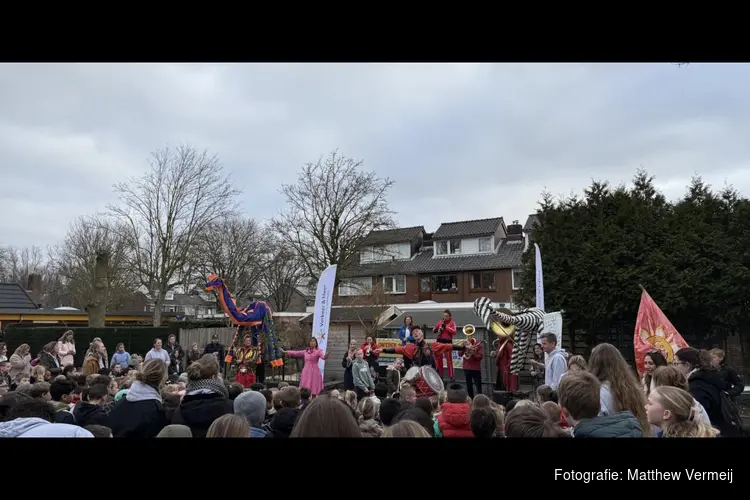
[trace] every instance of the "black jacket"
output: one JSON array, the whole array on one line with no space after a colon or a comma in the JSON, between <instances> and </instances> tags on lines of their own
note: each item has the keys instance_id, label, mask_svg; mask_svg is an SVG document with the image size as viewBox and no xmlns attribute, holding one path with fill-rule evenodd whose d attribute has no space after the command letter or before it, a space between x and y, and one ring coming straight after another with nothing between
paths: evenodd
<instances>
[{"instance_id":1,"label":"black jacket","mask_svg":"<svg viewBox=\"0 0 750 500\"><path fill-rule=\"evenodd\" d=\"M270 432L267 433L266 437L282 438L289 438L300 412L300 410L292 408L282 408L275 413L268 427L269 427Z\"/></svg>"},{"instance_id":2,"label":"black jacket","mask_svg":"<svg viewBox=\"0 0 750 500\"><path fill-rule=\"evenodd\" d=\"M213 422L220 417L227 414L233 413L233 402L225 397L223 394L215 393L185 395L180 405L174 413L171 424L187 425L191 430L193 438L202 438L206 437L208 429Z\"/></svg>"},{"instance_id":3,"label":"black jacket","mask_svg":"<svg viewBox=\"0 0 750 500\"><path fill-rule=\"evenodd\" d=\"M89 425L107 425L107 415L101 406L82 401L81 401L76 404L73 411L73 415L75 419L75 423L81 427L85 427Z\"/></svg>"},{"instance_id":4,"label":"black jacket","mask_svg":"<svg viewBox=\"0 0 750 500\"><path fill-rule=\"evenodd\" d=\"M721 408L721 392L726 391L729 387L718 370L700 370L693 372L688 378L689 390L694 399L700 403L704 408L713 426L719 429L720 433L725 436L731 435L731 428L725 420Z\"/></svg>"},{"instance_id":5,"label":"black jacket","mask_svg":"<svg viewBox=\"0 0 750 500\"><path fill-rule=\"evenodd\" d=\"M639 420L629 411L623 411L613 415L599 416L579 422L575 427L573 432L574 438L637 438L644 437Z\"/></svg>"},{"instance_id":6,"label":"black jacket","mask_svg":"<svg viewBox=\"0 0 750 500\"><path fill-rule=\"evenodd\" d=\"M40 355L39 364L45 367L51 374L53 376L59 375L62 371L61 366L59 363L59 358L57 359L58 363L55 362L55 357L49 353L44 350Z\"/></svg>"},{"instance_id":7,"label":"black jacket","mask_svg":"<svg viewBox=\"0 0 750 500\"><path fill-rule=\"evenodd\" d=\"M726 392L733 400L744 392L744 384L739 374L735 368L728 364L722 364L719 368L719 373L721 377L727 385Z\"/></svg>"},{"instance_id":8,"label":"black jacket","mask_svg":"<svg viewBox=\"0 0 750 500\"><path fill-rule=\"evenodd\" d=\"M110 413L106 424L112 431L113 437L118 438L122 437L129 438L155 438L163 428L169 424L162 403L156 399L151 399L132 402L127 401L126 396L115 404Z\"/></svg>"},{"instance_id":9,"label":"black jacket","mask_svg":"<svg viewBox=\"0 0 750 500\"><path fill-rule=\"evenodd\" d=\"M224 346L220 343L208 343L205 347L204 351L204 355L206 354L210 354L217 353L217 358L221 368L223 369L225 364L225 350Z\"/></svg>"}]
</instances>

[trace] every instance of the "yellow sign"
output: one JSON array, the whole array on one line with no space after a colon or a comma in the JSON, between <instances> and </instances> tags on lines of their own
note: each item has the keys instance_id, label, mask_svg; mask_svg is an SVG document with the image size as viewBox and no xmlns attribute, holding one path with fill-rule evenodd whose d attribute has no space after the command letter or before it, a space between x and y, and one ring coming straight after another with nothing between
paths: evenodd
<instances>
[{"instance_id":1,"label":"yellow sign","mask_svg":"<svg viewBox=\"0 0 750 500\"><path fill-rule=\"evenodd\" d=\"M386 348L401 347L401 340L397 338L377 338L376 342L379 348ZM399 354L381 353L379 357L379 366L386 366L392 364L396 358L403 357ZM463 358L462 353L455 350L451 352L454 369L463 369ZM462 344L464 340L454 340L453 344L457 346ZM429 339L425 341L429 345L433 343L435 339ZM444 358L442 367L447 368L447 362Z\"/></svg>"}]
</instances>

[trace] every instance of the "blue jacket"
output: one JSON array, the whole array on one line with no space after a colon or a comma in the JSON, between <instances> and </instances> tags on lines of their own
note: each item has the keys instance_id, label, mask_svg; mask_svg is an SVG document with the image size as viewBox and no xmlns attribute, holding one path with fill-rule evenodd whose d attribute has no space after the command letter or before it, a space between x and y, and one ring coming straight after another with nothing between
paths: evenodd
<instances>
[{"instance_id":1,"label":"blue jacket","mask_svg":"<svg viewBox=\"0 0 750 500\"><path fill-rule=\"evenodd\" d=\"M407 325L403 325L400 330L399 333L399 338L402 342L402 346L404 346L408 343L413 343L414 341L413 337L411 335L411 328L413 328L413 324L409 329L409 333L407 336Z\"/></svg>"}]
</instances>

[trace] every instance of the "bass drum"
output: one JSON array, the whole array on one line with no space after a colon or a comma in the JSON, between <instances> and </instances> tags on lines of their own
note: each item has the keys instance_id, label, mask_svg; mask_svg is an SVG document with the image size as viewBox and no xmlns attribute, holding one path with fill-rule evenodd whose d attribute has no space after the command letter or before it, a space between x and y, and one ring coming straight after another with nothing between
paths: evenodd
<instances>
[{"instance_id":1,"label":"bass drum","mask_svg":"<svg viewBox=\"0 0 750 500\"><path fill-rule=\"evenodd\" d=\"M406 372L402 379L401 384L406 383L413 385L420 377L420 368L416 366L413 366Z\"/></svg>"},{"instance_id":2,"label":"bass drum","mask_svg":"<svg viewBox=\"0 0 750 500\"><path fill-rule=\"evenodd\" d=\"M420 369L421 378L420 378L433 394L429 394L431 395L438 394L443 391L445 387L443 381L438 372L429 366L425 366Z\"/></svg>"}]
</instances>

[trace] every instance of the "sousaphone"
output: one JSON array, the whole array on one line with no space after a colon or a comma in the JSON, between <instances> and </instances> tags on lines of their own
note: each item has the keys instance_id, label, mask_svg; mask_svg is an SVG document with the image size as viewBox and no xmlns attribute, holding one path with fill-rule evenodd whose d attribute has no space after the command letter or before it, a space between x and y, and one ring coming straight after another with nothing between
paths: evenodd
<instances>
[{"instance_id":1,"label":"sousaphone","mask_svg":"<svg viewBox=\"0 0 750 500\"><path fill-rule=\"evenodd\" d=\"M499 357L503 350L509 342L511 343L515 342L516 325L504 323L496 319L491 311L485 323L489 323L489 329L499 338L495 341L501 344L496 355ZM495 311L501 313L511 316L515 313L506 308L500 308Z\"/></svg>"}]
</instances>

